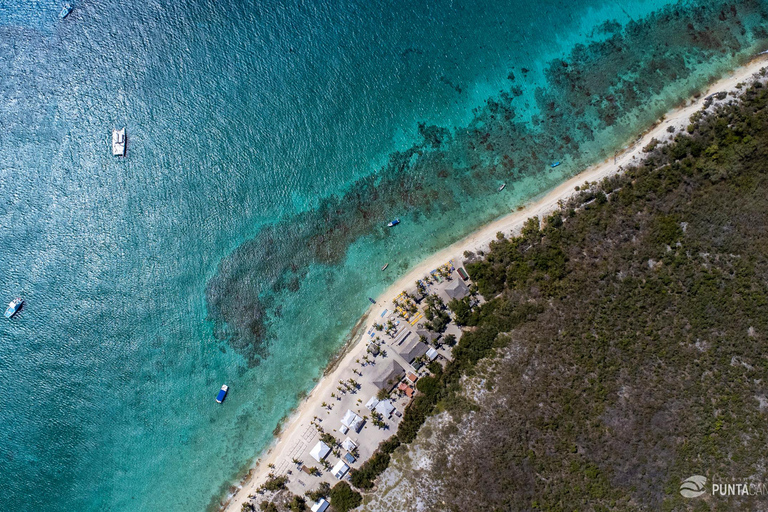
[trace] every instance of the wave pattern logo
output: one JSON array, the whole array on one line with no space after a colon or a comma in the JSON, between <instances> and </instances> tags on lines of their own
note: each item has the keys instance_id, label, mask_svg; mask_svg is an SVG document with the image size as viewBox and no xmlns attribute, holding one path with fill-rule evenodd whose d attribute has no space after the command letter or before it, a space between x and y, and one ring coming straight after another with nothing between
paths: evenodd
<instances>
[{"instance_id":1,"label":"wave pattern logo","mask_svg":"<svg viewBox=\"0 0 768 512\"><path fill-rule=\"evenodd\" d=\"M690 498L695 498L702 495L706 492L705 487L707 479L705 476L699 475L694 475L682 481L680 488L680 493L683 497Z\"/></svg>"}]
</instances>

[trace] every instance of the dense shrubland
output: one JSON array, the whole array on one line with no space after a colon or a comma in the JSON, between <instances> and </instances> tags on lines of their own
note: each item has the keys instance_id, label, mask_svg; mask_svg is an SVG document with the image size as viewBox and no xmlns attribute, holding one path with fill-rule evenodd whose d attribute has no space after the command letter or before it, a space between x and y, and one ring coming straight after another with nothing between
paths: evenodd
<instances>
[{"instance_id":1,"label":"dense shrubland","mask_svg":"<svg viewBox=\"0 0 768 512\"><path fill-rule=\"evenodd\" d=\"M428 509L464 510L469 499L474 510L608 510L757 509L764 497L684 499L678 492L681 479L699 473L711 478L766 481L768 383L768 92L758 84L747 89L739 103L713 107L714 112L695 115L687 131L676 134L673 143L653 145L643 163L599 185L585 186L561 210L545 219L529 221L518 238L496 240L486 255L465 265L487 302L480 307L456 303L449 305L469 328L454 349L455 358L442 372L419 382L419 394L397 431L397 443L411 443L428 415L447 409L455 419L436 435L444 444L433 453L433 466L411 485L424 490L423 499ZM375 466L353 474L353 484L366 490L388 462L394 447ZM474 374L484 382L485 397L478 402L466 398L460 377ZM495 353L499 355L491 366L477 363Z\"/></svg>"}]
</instances>

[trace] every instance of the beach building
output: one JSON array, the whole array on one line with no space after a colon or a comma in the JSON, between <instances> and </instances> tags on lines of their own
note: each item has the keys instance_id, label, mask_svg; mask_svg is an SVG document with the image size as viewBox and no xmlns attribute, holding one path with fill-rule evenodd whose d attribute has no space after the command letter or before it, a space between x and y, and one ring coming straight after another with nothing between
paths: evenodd
<instances>
[{"instance_id":1,"label":"beach building","mask_svg":"<svg viewBox=\"0 0 768 512\"><path fill-rule=\"evenodd\" d=\"M355 432L359 432L364 422L362 418L349 409L341 420L342 425L346 426L351 430Z\"/></svg>"},{"instance_id":2,"label":"beach building","mask_svg":"<svg viewBox=\"0 0 768 512\"><path fill-rule=\"evenodd\" d=\"M398 390L402 391L408 398L412 398L414 393L414 389L406 383L405 382L401 382L398 387Z\"/></svg>"},{"instance_id":3,"label":"beach building","mask_svg":"<svg viewBox=\"0 0 768 512\"><path fill-rule=\"evenodd\" d=\"M355 450L357 447L356 443L350 438L348 437L342 442L341 447L350 452Z\"/></svg>"},{"instance_id":4,"label":"beach building","mask_svg":"<svg viewBox=\"0 0 768 512\"><path fill-rule=\"evenodd\" d=\"M330 472L338 479L342 479L349 469L349 467L346 463L341 460L339 460L334 466Z\"/></svg>"},{"instance_id":5,"label":"beach building","mask_svg":"<svg viewBox=\"0 0 768 512\"><path fill-rule=\"evenodd\" d=\"M405 370L396 362L392 361L387 364L383 365L377 374L372 378L371 382L379 389L385 389L388 391L395 387L405 373Z\"/></svg>"},{"instance_id":6,"label":"beach building","mask_svg":"<svg viewBox=\"0 0 768 512\"><path fill-rule=\"evenodd\" d=\"M465 297L469 294L469 289L463 280L454 280L446 286L445 291L450 298L455 299L461 299Z\"/></svg>"},{"instance_id":7,"label":"beach building","mask_svg":"<svg viewBox=\"0 0 768 512\"><path fill-rule=\"evenodd\" d=\"M389 418L395 409L390 400L383 400L378 403L375 409L375 411L382 415L385 418Z\"/></svg>"},{"instance_id":8,"label":"beach building","mask_svg":"<svg viewBox=\"0 0 768 512\"><path fill-rule=\"evenodd\" d=\"M321 462L330 452L331 448L321 441L319 441L310 452L310 456L314 458L317 462Z\"/></svg>"},{"instance_id":9,"label":"beach building","mask_svg":"<svg viewBox=\"0 0 768 512\"><path fill-rule=\"evenodd\" d=\"M316 502L311 508L311 512L325 512L331 504L326 500L322 498Z\"/></svg>"},{"instance_id":10,"label":"beach building","mask_svg":"<svg viewBox=\"0 0 768 512\"><path fill-rule=\"evenodd\" d=\"M375 397L371 397L365 405L365 407L369 410L374 410L375 406L378 404L379 400L374 396Z\"/></svg>"},{"instance_id":11,"label":"beach building","mask_svg":"<svg viewBox=\"0 0 768 512\"><path fill-rule=\"evenodd\" d=\"M415 359L425 354L428 350L428 346L415 337L402 345L398 350L399 353L407 362L411 363Z\"/></svg>"},{"instance_id":12,"label":"beach building","mask_svg":"<svg viewBox=\"0 0 768 512\"><path fill-rule=\"evenodd\" d=\"M356 461L355 457L350 454L351 453L346 453L343 457L344 460L349 464L351 464L355 462Z\"/></svg>"},{"instance_id":13,"label":"beach building","mask_svg":"<svg viewBox=\"0 0 768 512\"><path fill-rule=\"evenodd\" d=\"M430 344L441 337L441 334L430 331L426 329L418 329L416 332L420 340Z\"/></svg>"},{"instance_id":14,"label":"beach building","mask_svg":"<svg viewBox=\"0 0 768 512\"><path fill-rule=\"evenodd\" d=\"M439 355L436 349L432 347L430 347L428 351L426 353L427 358L431 361L434 361L438 356Z\"/></svg>"},{"instance_id":15,"label":"beach building","mask_svg":"<svg viewBox=\"0 0 768 512\"><path fill-rule=\"evenodd\" d=\"M457 271L460 276L464 281L468 281L469 279L469 277L466 272L463 268L459 267L457 270Z\"/></svg>"}]
</instances>

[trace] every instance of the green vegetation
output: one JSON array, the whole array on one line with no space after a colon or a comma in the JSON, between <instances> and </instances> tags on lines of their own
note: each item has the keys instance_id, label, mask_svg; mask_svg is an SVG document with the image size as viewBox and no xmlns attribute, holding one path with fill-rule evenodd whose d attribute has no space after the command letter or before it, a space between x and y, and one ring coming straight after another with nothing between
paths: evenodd
<instances>
[{"instance_id":1,"label":"green vegetation","mask_svg":"<svg viewBox=\"0 0 768 512\"><path fill-rule=\"evenodd\" d=\"M360 505L362 501L362 496L351 488L347 483L342 481L336 484L330 491L330 501L333 510L337 512L346 512Z\"/></svg>"},{"instance_id":2,"label":"green vegetation","mask_svg":"<svg viewBox=\"0 0 768 512\"><path fill-rule=\"evenodd\" d=\"M305 496L314 502L315 502L322 498L328 498L330 494L331 489L330 485L326 482L321 482L317 489L305 492Z\"/></svg>"},{"instance_id":3,"label":"green vegetation","mask_svg":"<svg viewBox=\"0 0 768 512\"><path fill-rule=\"evenodd\" d=\"M262 490L271 491L277 491L285 489L288 478L284 476L277 477L271 474L268 479L261 487Z\"/></svg>"},{"instance_id":4,"label":"green vegetation","mask_svg":"<svg viewBox=\"0 0 768 512\"><path fill-rule=\"evenodd\" d=\"M297 496L293 496L292 500L289 503L288 509L292 512L303 512L307 510L307 506L306 501L303 497Z\"/></svg>"},{"instance_id":5,"label":"green vegetation","mask_svg":"<svg viewBox=\"0 0 768 512\"><path fill-rule=\"evenodd\" d=\"M436 295L428 295L424 300L426 306L424 315L427 320L424 324L426 328L435 332L443 332L450 321L450 316L445 309L445 305L442 300Z\"/></svg>"},{"instance_id":6,"label":"green vegetation","mask_svg":"<svg viewBox=\"0 0 768 512\"><path fill-rule=\"evenodd\" d=\"M454 413L454 422L437 434L450 449L437 447L435 468L423 475L425 488L440 487L438 510L463 510L469 495L476 510L681 510L693 505L677 492L682 479L695 474L766 481L766 410L768 406L768 181L768 92L758 84L746 90L741 102L695 116L687 133L677 132L674 143L653 145L643 163L597 185L585 185L560 211L543 220L530 219L519 237L494 240L487 255L464 265L488 302L462 318L473 328L464 333L443 373L418 380L419 393L405 413L394 441L410 444L428 415L440 409ZM352 475L354 486L368 490L391 458L381 445L372 459ZM459 378L482 370L488 392L480 405L463 398ZM758 495L701 501L699 507L710 510L759 509ZM478 408L485 413L462 417L463 410ZM491 355L500 356L478 369L478 362Z\"/></svg>"},{"instance_id":7,"label":"green vegetation","mask_svg":"<svg viewBox=\"0 0 768 512\"><path fill-rule=\"evenodd\" d=\"M333 434L326 432L320 436L320 440L328 446L332 448L338 444L338 440L337 439Z\"/></svg>"},{"instance_id":8,"label":"green vegetation","mask_svg":"<svg viewBox=\"0 0 768 512\"><path fill-rule=\"evenodd\" d=\"M387 467L390 461L390 456L400 444L399 438L395 435L381 443L372 457L363 464L360 469L352 469L351 474L351 481L354 486L360 489L373 489L374 481Z\"/></svg>"}]
</instances>

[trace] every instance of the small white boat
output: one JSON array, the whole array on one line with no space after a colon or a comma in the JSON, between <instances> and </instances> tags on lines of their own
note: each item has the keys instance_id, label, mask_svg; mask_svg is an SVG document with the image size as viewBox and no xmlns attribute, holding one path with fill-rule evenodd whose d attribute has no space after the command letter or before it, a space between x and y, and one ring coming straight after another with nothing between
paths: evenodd
<instances>
[{"instance_id":1,"label":"small white boat","mask_svg":"<svg viewBox=\"0 0 768 512\"><path fill-rule=\"evenodd\" d=\"M114 156L124 156L126 148L126 130L124 126L121 130L113 129L112 140L112 148Z\"/></svg>"},{"instance_id":2,"label":"small white boat","mask_svg":"<svg viewBox=\"0 0 768 512\"><path fill-rule=\"evenodd\" d=\"M65 18L72 12L73 8L71 4L69 3L64 3L61 10L59 15L61 20Z\"/></svg>"},{"instance_id":3,"label":"small white boat","mask_svg":"<svg viewBox=\"0 0 768 512\"><path fill-rule=\"evenodd\" d=\"M395 226L400 223L400 222L399 218L396 218L396 219L388 223L387 227L391 227Z\"/></svg>"},{"instance_id":4,"label":"small white boat","mask_svg":"<svg viewBox=\"0 0 768 512\"><path fill-rule=\"evenodd\" d=\"M20 309L24 302L22 298L15 298L9 303L8 307L5 312L5 318L12 318Z\"/></svg>"},{"instance_id":5,"label":"small white boat","mask_svg":"<svg viewBox=\"0 0 768 512\"><path fill-rule=\"evenodd\" d=\"M500 192L506 187L506 185L504 182L498 189L499 193Z\"/></svg>"},{"instance_id":6,"label":"small white boat","mask_svg":"<svg viewBox=\"0 0 768 512\"><path fill-rule=\"evenodd\" d=\"M386 263L381 269L383 271L387 269L389 264L390 263Z\"/></svg>"}]
</instances>

